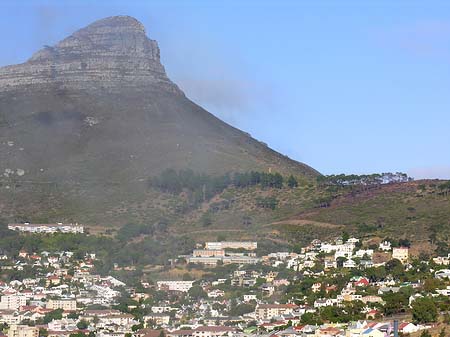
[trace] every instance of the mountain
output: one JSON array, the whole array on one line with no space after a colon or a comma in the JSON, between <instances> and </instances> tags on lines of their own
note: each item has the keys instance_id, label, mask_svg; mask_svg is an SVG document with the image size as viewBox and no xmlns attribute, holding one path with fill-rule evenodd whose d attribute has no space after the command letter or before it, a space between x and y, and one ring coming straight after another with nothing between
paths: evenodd
<instances>
[{"instance_id":1,"label":"mountain","mask_svg":"<svg viewBox=\"0 0 450 337\"><path fill-rule=\"evenodd\" d=\"M25 63L0 68L0 196L0 211L3 217L23 221L89 220L99 224L126 220L130 205L140 204L143 210L157 197L147 195L146 179L168 168L180 169L190 168L195 171L213 175L228 172L253 170L278 172L311 178L320 174L314 169L280 154L243 132L223 122L188 99L179 87L169 79L160 60L160 52L157 42L148 38L143 25L131 16L115 16L96 21L53 46L46 46L37 52Z\"/></svg>"}]
</instances>

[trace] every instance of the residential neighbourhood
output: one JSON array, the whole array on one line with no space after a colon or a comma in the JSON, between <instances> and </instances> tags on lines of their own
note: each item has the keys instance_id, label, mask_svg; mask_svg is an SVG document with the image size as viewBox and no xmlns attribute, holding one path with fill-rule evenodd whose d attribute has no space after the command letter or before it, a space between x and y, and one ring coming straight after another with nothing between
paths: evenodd
<instances>
[{"instance_id":1,"label":"residential neighbourhood","mask_svg":"<svg viewBox=\"0 0 450 337\"><path fill-rule=\"evenodd\" d=\"M133 268L116 267L108 276L97 272L100 261L93 252L77 257L72 251L34 251L20 250L16 256L5 256L0 260L1 270L17 276L0 282L0 323L4 334L8 336L87 336L116 337L120 336L229 337L275 336L282 337L310 336L319 337L380 337L398 333L404 336L436 328L440 320L449 321L450 291L448 264L449 256L437 256L424 260L411 256L407 246L395 246L387 241L367 245L361 239L343 236L330 241L315 240L297 251L276 251L259 256L257 242L208 242L197 247L192 254L172 260L166 272L183 271L178 277L163 278L160 272L155 279L132 279L129 284L115 273L128 269L131 273Z\"/></svg>"},{"instance_id":2,"label":"residential neighbourhood","mask_svg":"<svg viewBox=\"0 0 450 337\"><path fill-rule=\"evenodd\" d=\"M450 147L450 0L425 1L241 0L0 0L1 51L0 58L0 337L450 337L450 156L446 154Z\"/></svg>"}]
</instances>

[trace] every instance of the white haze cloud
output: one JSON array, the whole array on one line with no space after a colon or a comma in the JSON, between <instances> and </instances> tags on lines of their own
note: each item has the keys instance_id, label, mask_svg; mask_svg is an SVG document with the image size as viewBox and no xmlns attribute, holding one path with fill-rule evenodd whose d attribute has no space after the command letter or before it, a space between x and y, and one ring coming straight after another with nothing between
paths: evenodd
<instances>
[{"instance_id":1,"label":"white haze cloud","mask_svg":"<svg viewBox=\"0 0 450 337\"><path fill-rule=\"evenodd\" d=\"M431 167L427 167L413 168L409 170L408 174L416 179L450 179L450 166L429 166Z\"/></svg>"},{"instance_id":2,"label":"white haze cloud","mask_svg":"<svg viewBox=\"0 0 450 337\"><path fill-rule=\"evenodd\" d=\"M186 77L176 78L175 81L190 99L209 110L214 114L230 123L238 124L241 117L245 114L250 112L261 102L266 105L270 104L271 96L271 92L269 88L265 88L258 84L247 80L234 77L219 76L219 77L210 76L206 77Z\"/></svg>"}]
</instances>

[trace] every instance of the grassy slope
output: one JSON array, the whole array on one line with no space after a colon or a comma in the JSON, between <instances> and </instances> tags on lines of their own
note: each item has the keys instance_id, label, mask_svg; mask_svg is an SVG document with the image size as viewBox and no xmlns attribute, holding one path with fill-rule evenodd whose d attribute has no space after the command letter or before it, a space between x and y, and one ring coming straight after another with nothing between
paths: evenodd
<instances>
[{"instance_id":1,"label":"grassy slope","mask_svg":"<svg viewBox=\"0 0 450 337\"><path fill-rule=\"evenodd\" d=\"M345 230L360 236L384 238L384 237L407 238L416 243L426 246L431 232L435 230L439 241L448 241L450 232L450 198L438 194L434 181L418 181L407 183L382 186L368 191L358 191L347 189L331 192L310 183L304 183L298 189L262 190L255 188L244 190L230 189L208 204L203 205L201 210L194 211L183 217L173 228L179 235L190 233L198 240L215 239L220 235L229 238L241 238L267 240L280 243L305 243L315 238L325 238L338 235ZM229 198L235 200L230 209L213 212L211 216L212 225L205 227L201 223L201 216L213 202ZM275 196L279 201L279 207L275 210L261 210L255 206L255 199L259 196ZM317 208L317 200L332 195L336 197L328 208ZM244 224L247 217L251 218L251 224ZM427 185L425 190L420 190L421 185Z\"/></svg>"},{"instance_id":2,"label":"grassy slope","mask_svg":"<svg viewBox=\"0 0 450 337\"><path fill-rule=\"evenodd\" d=\"M338 225L348 231L361 235L400 238L407 238L417 243L425 243L433 230L437 232L438 240L448 241L450 232L450 198L438 194L434 181L417 181L408 183L382 186L381 188L368 191L364 191L355 194L347 191L333 201L330 207L304 211L291 218L290 225L288 221L284 222L287 229L292 230L292 224L295 220L304 222L316 221ZM420 189L423 185L427 186L425 190Z\"/></svg>"}]
</instances>

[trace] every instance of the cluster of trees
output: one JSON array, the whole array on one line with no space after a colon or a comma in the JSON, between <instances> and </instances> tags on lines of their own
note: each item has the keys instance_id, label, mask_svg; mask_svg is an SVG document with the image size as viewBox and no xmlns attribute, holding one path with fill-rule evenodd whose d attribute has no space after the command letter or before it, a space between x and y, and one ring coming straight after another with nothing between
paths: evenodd
<instances>
[{"instance_id":1,"label":"cluster of trees","mask_svg":"<svg viewBox=\"0 0 450 337\"><path fill-rule=\"evenodd\" d=\"M167 193L178 194L185 190L187 190L198 196L199 199L207 200L216 194L221 192L232 183L231 176L227 174L225 175L213 177L205 174L200 174L190 170L181 170L177 171L173 169L166 169L157 177L150 178L149 183L151 187L155 187Z\"/></svg>"},{"instance_id":2,"label":"cluster of trees","mask_svg":"<svg viewBox=\"0 0 450 337\"><path fill-rule=\"evenodd\" d=\"M320 184L325 185L348 186L359 185L364 185L368 186L411 181L413 179L404 173L398 172L396 173L387 173L364 175L359 175L353 174L349 175L343 174L336 175L318 176L316 181Z\"/></svg>"},{"instance_id":3,"label":"cluster of trees","mask_svg":"<svg viewBox=\"0 0 450 337\"><path fill-rule=\"evenodd\" d=\"M439 194L441 195L448 196L450 192L450 181L448 181L439 185L438 186Z\"/></svg>"},{"instance_id":4,"label":"cluster of trees","mask_svg":"<svg viewBox=\"0 0 450 337\"><path fill-rule=\"evenodd\" d=\"M249 313L254 312L256 305L255 303L242 303L238 304L236 300L232 299L230 302L228 313L229 316L233 316L235 317L244 315Z\"/></svg>"},{"instance_id":5,"label":"cluster of trees","mask_svg":"<svg viewBox=\"0 0 450 337\"><path fill-rule=\"evenodd\" d=\"M415 300L412 304L412 313L414 321L420 323L425 323L436 322L438 315L438 311L437 307L435 303L431 298L427 297L423 297Z\"/></svg>"},{"instance_id":6,"label":"cluster of trees","mask_svg":"<svg viewBox=\"0 0 450 337\"><path fill-rule=\"evenodd\" d=\"M285 179L280 173L268 173L253 171L242 173L227 174L219 176L212 176L196 173L191 170L181 170L177 171L173 169L166 169L158 176L149 179L149 185L167 193L178 194L184 191L189 191L194 202L200 202L208 200L217 194L222 192L226 188L232 185L239 188L244 188L254 186L259 186L263 188L281 188L285 185L291 188L298 187L298 180L292 175Z\"/></svg>"},{"instance_id":7,"label":"cluster of trees","mask_svg":"<svg viewBox=\"0 0 450 337\"><path fill-rule=\"evenodd\" d=\"M286 180L280 173L268 173L253 171L243 173L235 173L233 177L233 184L237 187L241 187L260 186L263 188L283 188L285 182L288 187L293 188L298 187L298 182L296 178L291 174Z\"/></svg>"}]
</instances>

